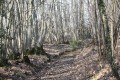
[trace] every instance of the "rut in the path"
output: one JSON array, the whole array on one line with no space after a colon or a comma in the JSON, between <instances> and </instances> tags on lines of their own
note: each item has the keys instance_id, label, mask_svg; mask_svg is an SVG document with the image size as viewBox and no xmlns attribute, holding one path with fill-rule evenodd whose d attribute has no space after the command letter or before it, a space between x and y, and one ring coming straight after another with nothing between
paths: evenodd
<instances>
[{"instance_id":1,"label":"rut in the path","mask_svg":"<svg viewBox=\"0 0 120 80\"><path fill-rule=\"evenodd\" d=\"M46 66L42 71L39 72L37 76L38 76L38 79L43 80L86 80L93 76L94 69L99 66L95 64L98 62L97 56L98 58L98 55L94 52L92 47L90 48L86 48L81 51L82 50L79 50L67 53L67 54L60 57L60 58L53 61L47 64L47 68ZM100 70L98 67L98 71Z\"/></svg>"}]
</instances>

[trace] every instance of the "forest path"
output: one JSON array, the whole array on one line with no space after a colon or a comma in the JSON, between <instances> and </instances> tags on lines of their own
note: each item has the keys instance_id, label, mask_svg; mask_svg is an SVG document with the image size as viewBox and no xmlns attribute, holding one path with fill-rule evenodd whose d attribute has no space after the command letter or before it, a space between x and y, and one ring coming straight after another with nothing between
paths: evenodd
<instances>
[{"instance_id":1,"label":"forest path","mask_svg":"<svg viewBox=\"0 0 120 80\"><path fill-rule=\"evenodd\" d=\"M16 61L11 61L11 67L0 67L0 80L2 80L2 78L6 80L116 80L113 76L111 72L111 69L108 64L104 61L99 60L99 57L95 46L91 45L90 45L86 47L86 45L82 50L81 48L74 51L71 51L71 48L68 46L65 47L64 45L56 45L59 47L57 47L54 45L46 46L48 52L51 52L52 56L55 52L55 55L58 55L55 59L54 57L50 62L46 62L47 58L45 57L47 56L29 55L30 60L33 65L29 65L23 62L24 63L17 63L16 65ZM116 55L117 60L118 62L119 67L120 65L120 55ZM61 55L59 56L59 53ZM67 49L67 53L66 51ZM51 50L53 51L50 51ZM119 51L118 52L119 54Z\"/></svg>"},{"instance_id":2,"label":"forest path","mask_svg":"<svg viewBox=\"0 0 120 80\"><path fill-rule=\"evenodd\" d=\"M79 49L75 51L65 53L65 54L56 59L55 59L52 61L46 64L46 68L45 66L40 72L38 72L37 78L40 80L90 80L91 77L93 78L91 80L104 80L103 77L104 76L108 74L106 73L111 71L109 70L111 69L107 69L107 71L108 72L104 71L104 73L100 72L102 73L98 72L102 70L100 69L104 69L106 70L105 68L107 68L109 67L102 64L101 63L98 59L98 53L97 55L95 48L94 50L92 45L91 47L84 48L83 50ZM98 79L93 79L96 73L97 75L98 73L97 78ZM101 75L102 74L104 75Z\"/></svg>"}]
</instances>

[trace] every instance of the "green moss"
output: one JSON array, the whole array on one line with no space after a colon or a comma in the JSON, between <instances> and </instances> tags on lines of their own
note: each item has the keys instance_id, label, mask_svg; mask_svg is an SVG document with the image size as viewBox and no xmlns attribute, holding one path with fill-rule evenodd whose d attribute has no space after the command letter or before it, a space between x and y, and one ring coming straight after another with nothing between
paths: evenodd
<instances>
[{"instance_id":1,"label":"green moss","mask_svg":"<svg viewBox=\"0 0 120 80\"><path fill-rule=\"evenodd\" d=\"M0 77L0 80L6 80L4 78Z\"/></svg>"},{"instance_id":2,"label":"green moss","mask_svg":"<svg viewBox=\"0 0 120 80\"><path fill-rule=\"evenodd\" d=\"M41 55L39 54L44 55L45 53L45 52L43 48L43 46L39 46L41 47L35 47L30 50L26 50L26 54L28 55L32 55L36 54L37 55Z\"/></svg>"},{"instance_id":3,"label":"green moss","mask_svg":"<svg viewBox=\"0 0 120 80\"><path fill-rule=\"evenodd\" d=\"M43 55L47 57L50 62L50 60L51 56L44 51L43 46L39 46L41 47L35 47L30 50L26 50L26 54L25 52L26 56L29 55L35 55L33 54L39 55Z\"/></svg>"},{"instance_id":4,"label":"green moss","mask_svg":"<svg viewBox=\"0 0 120 80\"><path fill-rule=\"evenodd\" d=\"M1 68L3 66L5 66L9 64L8 62L8 59L4 58L1 58L0 60L0 64Z\"/></svg>"},{"instance_id":5,"label":"green moss","mask_svg":"<svg viewBox=\"0 0 120 80\"><path fill-rule=\"evenodd\" d=\"M82 42L73 40L74 41L70 41L70 44L75 51L78 47L79 49L82 44Z\"/></svg>"},{"instance_id":6,"label":"green moss","mask_svg":"<svg viewBox=\"0 0 120 80\"><path fill-rule=\"evenodd\" d=\"M44 55L45 53L44 48L43 50L43 46L35 48L37 49L36 54L39 55L39 54Z\"/></svg>"},{"instance_id":7,"label":"green moss","mask_svg":"<svg viewBox=\"0 0 120 80\"><path fill-rule=\"evenodd\" d=\"M36 51L36 50L37 49L33 48L32 49L28 51L29 56L30 55L34 55Z\"/></svg>"},{"instance_id":8,"label":"green moss","mask_svg":"<svg viewBox=\"0 0 120 80\"><path fill-rule=\"evenodd\" d=\"M20 55L22 54L18 53L11 53L13 54L9 54L9 59L11 60L15 60L20 59Z\"/></svg>"},{"instance_id":9,"label":"green moss","mask_svg":"<svg viewBox=\"0 0 120 80\"><path fill-rule=\"evenodd\" d=\"M30 61L28 56L24 56L23 59L23 60L25 63L29 63L30 65Z\"/></svg>"}]
</instances>

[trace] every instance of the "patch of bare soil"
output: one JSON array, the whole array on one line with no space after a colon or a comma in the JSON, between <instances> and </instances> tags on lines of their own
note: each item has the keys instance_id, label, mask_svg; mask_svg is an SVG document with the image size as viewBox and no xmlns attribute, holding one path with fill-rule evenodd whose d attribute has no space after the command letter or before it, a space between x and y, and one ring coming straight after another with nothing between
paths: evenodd
<instances>
[{"instance_id":1,"label":"patch of bare soil","mask_svg":"<svg viewBox=\"0 0 120 80\"><path fill-rule=\"evenodd\" d=\"M12 65L8 67L1 67L0 70L0 80L8 79L11 80L116 80L113 76L110 68L108 64L107 65L105 61L99 61L99 58L95 47L93 46L89 46L85 48L76 50L77 51L72 51L72 48L68 45L54 45L50 44L52 45L44 45L44 49L48 52L46 53L50 53L53 55L58 55L58 57L57 58L53 58L51 62L46 62L47 60L48 59L44 56L36 56L38 55L29 56L30 60L32 64L33 65L29 65L24 63L17 63L16 65L16 62L12 61L11 62ZM56 53L61 53L61 52L65 53L61 55Z\"/></svg>"},{"instance_id":2,"label":"patch of bare soil","mask_svg":"<svg viewBox=\"0 0 120 80\"><path fill-rule=\"evenodd\" d=\"M58 59L48 64L47 63L47 68L46 68L41 71L41 75L40 76L38 75L39 76L38 79L43 80L115 80L115 79L112 75L111 70L109 66L109 65L99 61L98 58L98 54L95 52L97 51L92 48L94 47L87 47L89 48L85 48L81 51L80 49L76 51L70 52L62 56Z\"/></svg>"}]
</instances>

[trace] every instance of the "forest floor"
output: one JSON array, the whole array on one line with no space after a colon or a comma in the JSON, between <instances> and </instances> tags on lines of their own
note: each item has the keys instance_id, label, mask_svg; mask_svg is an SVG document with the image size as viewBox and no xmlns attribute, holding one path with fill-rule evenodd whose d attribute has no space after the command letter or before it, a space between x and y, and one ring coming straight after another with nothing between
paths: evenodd
<instances>
[{"instance_id":1,"label":"forest floor","mask_svg":"<svg viewBox=\"0 0 120 80\"><path fill-rule=\"evenodd\" d=\"M11 65L11 66L4 67L0 67L0 80L116 80L113 76L111 69L109 65L106 61L100 60L97 53L96 47L92 45L87 46L73 51L71 47L68 45L63 44L59 45L50 45L46 44L48 45L44 45L44 50L45 48L46 52L51 54L52 55L58 55L51 59L53 60L49 62L45 61L48 59L45 56L29 55L30 60L33 65L29 65L24 63L15 64L17 63L14 61L10 61ZM116 54L116 61L120 67L120 55ZM120 47L119 45L118 48Z\"/></svg>"}]
</instances>

